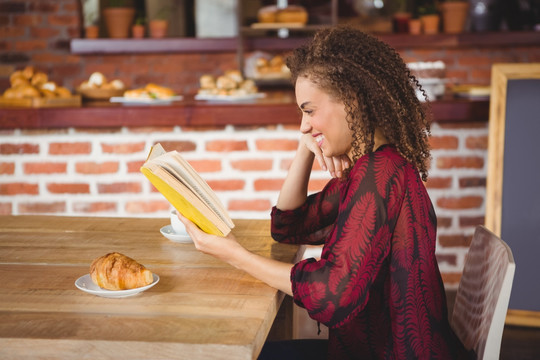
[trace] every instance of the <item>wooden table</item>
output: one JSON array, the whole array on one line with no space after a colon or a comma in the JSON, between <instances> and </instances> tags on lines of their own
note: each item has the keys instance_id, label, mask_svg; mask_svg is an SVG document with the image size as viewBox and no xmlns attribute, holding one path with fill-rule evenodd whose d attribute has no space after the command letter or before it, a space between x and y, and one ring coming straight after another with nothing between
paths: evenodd
<instances>
[{"instance_id":1,"label":"wooden table","mask_svg":"<svg viewBox=\"0 0 540 360\"><path fill-rule=\"evenodd\" d=\"M180 244L169 241L160 234L159 229L168 223L167 219L31 216L0 216L0 358L60 358L199 359L253 359L257 357L268 334L284 295L254 278L196 250L192 244ZM112 251L118 251L135 259L160 276L159 283L145 292L132 297L112 299L91 295L76 288L74 283L77 278L88 273L90 264L93 259ZM269 235L269 222L264 220L236 220L235 234L241 243L253 252L283 261L294 262L298 247L275 243Z\"/></svg>"}]
</instances>

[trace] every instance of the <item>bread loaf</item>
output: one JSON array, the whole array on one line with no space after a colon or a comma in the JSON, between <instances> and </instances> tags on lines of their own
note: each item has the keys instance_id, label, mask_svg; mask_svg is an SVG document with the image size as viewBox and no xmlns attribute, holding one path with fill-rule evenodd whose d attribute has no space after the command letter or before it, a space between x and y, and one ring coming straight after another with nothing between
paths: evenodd
<instances>
[{"instance_id":1,"label":"bread loaf","mask_svg":"<svg viewBox=\"0 0 540 360\"><path fill-rule=\"evenodd\" d=\"M103 289L112 290L124 290L136 288L148 285L153 282L153 274L141 264L131 258L117 252L113 252L100 257L94 260L90 267L90 275L94 283Z\"/></svg>"},{"instance_id":2,"label":"bread loaf","mask_svg":"<svg viewBox=\"0 0 540 360\"><path fill-rule=\"evenodd\" d=\"M276 22L277 8L277 6L273 5L269 6L266 6L259 9L257 15L258 21L261 23L272 23Z\"/></svg>"},{"instance_id":3,"label":"bread loaf","mask_svg":"<svg viewBox=\"0 0 540 360\"><path fill-rule=\"evenodd\" d=\"M285 8L279 9L276 15L276 22L281 23L297 23L306 24L308 20L308 14L304 7L294 5L290 5Z\"/></svg>"},{"instance_id":4,"label":"bread loaf","mask_svg":"<svg viewBox=\"0 0 540 360\"><path fill-rule=\"evenodd\" d=\"M305 8L301 6L294 5L290 5L284 8L279 8L276 6L267 6L260 8L257 14L258 21L261 23L295 23L306 24L308 21L308 14Z\"/></svg>"}]
</instances>

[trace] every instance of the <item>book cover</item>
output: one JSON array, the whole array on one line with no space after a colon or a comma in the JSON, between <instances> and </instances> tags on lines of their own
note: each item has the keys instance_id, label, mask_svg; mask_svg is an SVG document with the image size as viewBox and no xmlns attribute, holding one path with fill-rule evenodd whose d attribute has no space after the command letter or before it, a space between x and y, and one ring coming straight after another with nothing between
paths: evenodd
<instances>
[{"instance_id":1,"label":"book cover","mask_svg":"<svg viewBox=\"0 0 540 360\"><path fill-rule=\"evenodd\" d=\"M177 151L166 152L160 144L156 144L151 150L146 162L142 166L140 170L163 196L184 216L196 224L202 230L208 233L223 236L227 235L234 227L234 223L214 192L208 185L182 156Z\"/></svg>"}]
</instances>

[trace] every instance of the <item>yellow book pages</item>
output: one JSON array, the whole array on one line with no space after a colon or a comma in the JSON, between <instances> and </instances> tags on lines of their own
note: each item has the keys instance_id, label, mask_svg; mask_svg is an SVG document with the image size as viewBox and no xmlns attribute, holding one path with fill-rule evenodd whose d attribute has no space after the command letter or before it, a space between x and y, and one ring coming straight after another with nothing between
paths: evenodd
<instances>
[{"instance_id":1,"label":"yellow book pages","mask_svg":"<svg viewBox=\"0 0 540 360\"><path fill-rule=\"evenodd\" d=\"M207 206L194 196L189 197L190 191L186 189L186 197L181 194L164 180L161 179L167 176L173 177L164 171L163 169L159 176L155 175L148 167L142 166L141 171L164 197L180 212L187 218L197 225L202 230L210 234L224 236L231 232L229 228L225 226L220 230L214 223L219 223L220 219L216 216L212 221L202 214L193 204L196 204L201 207ZM190 197L189 200L185 198ZM158 172L160 169L156 169Z\"/></svg>"},{"instance_id":2,"label":"yellow book pages","mask_svg":"<svg viewBox=\"0 0 540 360\"><path fill-rule=\"evenodd\" d=\"M176 177L181 182L195 195L199 197L202 201L210 207L212 211L226 223L232 230L235 225L217 196L204 180L198 174L187 161L182 158L179 153L175 151L171 151L152 159L154 163L160 166Z\"/></svg>"}]
</instances>

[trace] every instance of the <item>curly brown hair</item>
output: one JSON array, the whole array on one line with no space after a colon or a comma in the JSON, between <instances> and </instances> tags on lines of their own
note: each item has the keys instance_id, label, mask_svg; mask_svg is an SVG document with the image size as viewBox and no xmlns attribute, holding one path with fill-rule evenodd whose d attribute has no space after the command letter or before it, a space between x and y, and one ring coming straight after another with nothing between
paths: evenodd
<instances>
[{"instance_id":1,"label":"curly brown hair","mask_svg":"<svg viewBox=\"0 0 540 360\"><path fill-rule=\"evenodd\" d=\"M431 115L428 104L422 105L416 94L416 89L426 95L417 80L411 73L398 53L388 45L372 36L350 27L333 27L318 31L311 41L293 51L285 62L291 71L293 85L299 77L306 77L336 100L344 104L350 129L353 131L353 162L366 153L373 151L375 129L379 128L387 138L405 158L417 167L424 181L427 179L427 171L430 154L429 140Z\"/></svg>"}]
</instances>

